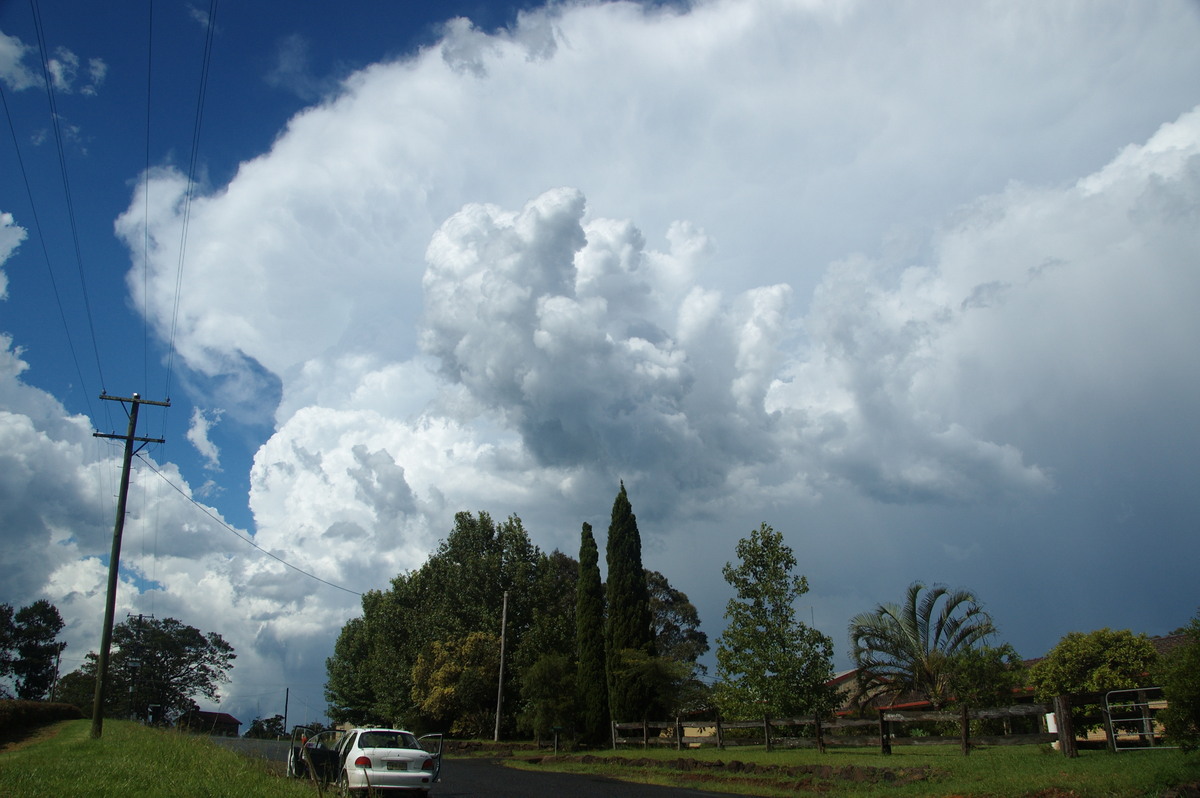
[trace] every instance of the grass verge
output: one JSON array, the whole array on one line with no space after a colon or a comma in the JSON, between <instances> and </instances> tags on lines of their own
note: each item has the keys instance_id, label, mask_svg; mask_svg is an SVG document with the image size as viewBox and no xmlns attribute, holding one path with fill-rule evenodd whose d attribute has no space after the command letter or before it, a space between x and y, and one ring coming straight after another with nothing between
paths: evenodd
<instances>
[{"instance_id":1,"label":"grass verge","mask_svg":"<svg viewBox=\"0 0 1200 798\"><path fill-rule=\"evenodd\" d=\"M166 795L202 798L312 798L317 792L309 785L268 773L262 764L214 744L207 738L153 729L132 722L106 721L102 739L91 740L89 720L65 721L48 727L27 745L19 745L0 753L0 795L27 798L78 796L85 798L161 798Z\"/></svg>"},{"instance_id":2,"label":"grass verge","mask_svg":"<svg viewBox=\"0 0 1200 798\"><path fill-rule=\"evenodd\" d=\"M836 750L823 755L808 749L768 752L758 749L676 751L672 750L627 751L535 757L516 756L505 763L515 767L599 775L630 781L753 796L835 795L844 798L925 798L931 796L962 798L1144 798L1198 793L1177 791L1180 786L1200 783L1200 754L1175 751L1129 752L1116 755L1101 751L1083 751L1078 759L1067 759L1045 748L1031 746L976 749L968 758L952 747L898 747L890 757L874 752Z\"/></svg>"}]
</instances>

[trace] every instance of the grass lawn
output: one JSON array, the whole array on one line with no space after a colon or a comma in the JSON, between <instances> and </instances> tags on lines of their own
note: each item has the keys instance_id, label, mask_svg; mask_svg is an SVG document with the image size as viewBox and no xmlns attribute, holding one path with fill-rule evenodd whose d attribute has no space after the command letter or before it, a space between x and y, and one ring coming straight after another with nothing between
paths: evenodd
<instances>
[{"instance_id":1,"label":"grass lawn","mask_svg":"<svg viewBox=\"0 0 1200 798\"><path fill-rule=\"evenodd\" d=\"M131 722L107 720L101 740L90 739L90 720L73 720L52 725L0 753L0 795L27 798L74 796L85 798L161 798L174 795L189 798L311 798L317 793L312 786L269 773L263 764L213 744L209 738L153 729Z\"/></svg>"},{"instance_id":2,"label":"grass lawn","mask_svg":"<svg viewBox=\"0 0 1200 798\"><path fill-rule=\"evenodd\" d=\"M1163 795L1169 788L1200 782L1200 753L1185 754L1174 750L1114 753L1082 750L1075 760L1040 746L979 748L966 758L953 746L897 747L890 757L874 751L840 749L822 755L808 748L768 752L760 748L665 750L598 751L590 757L578 754L541 757L516 756L510 763L516 767L605 775L623 780L757 796L831 795L840 798L874 798L941 797L1028 796L1035 798L1127 798Z\"/></svg>"}]
</instances>

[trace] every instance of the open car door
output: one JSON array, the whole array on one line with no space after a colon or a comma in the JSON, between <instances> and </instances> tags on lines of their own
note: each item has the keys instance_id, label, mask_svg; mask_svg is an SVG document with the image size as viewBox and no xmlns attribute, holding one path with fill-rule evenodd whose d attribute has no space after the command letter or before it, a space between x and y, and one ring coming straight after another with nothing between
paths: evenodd
<instances>
[{"instance_id":1,"label":"open car door","mask_svg":"<svg viewBox=\"0 0 1200 798\"><path fill-rule=\"evenodd\" d=\"M430 754L433 759L434 763L432 782L437 783L440 778L440 772L442 765L443 741L444 735L440 733L436 733L423 736L417 739L423 750Z\"/></svg>"},{"instance_id":2,"label":"open car door","mask_svg":"<svg viewBox=\"0 0 1200 798\"><path fill-rule=\"evenodd\" d=\"M290 778L308 778L308 769L303 756L303 747L307 741L317 733L314 729L304 726L296 726L292 732L290 745L288 753L286 775Z\"/></svg>"},{"instance_id":3,"label":"open car door","mask_svg":"<svg viewBox=\"0 0 1200 798\"><path fill-rule=\"evenodd\" d=\"M301 758L305 766L304 775L325 784L335 781L340 770L340 763L337 745L345 734L342 730L331 729L320 732L308 738L300 749Z\"/></svg>"}]
</instances>

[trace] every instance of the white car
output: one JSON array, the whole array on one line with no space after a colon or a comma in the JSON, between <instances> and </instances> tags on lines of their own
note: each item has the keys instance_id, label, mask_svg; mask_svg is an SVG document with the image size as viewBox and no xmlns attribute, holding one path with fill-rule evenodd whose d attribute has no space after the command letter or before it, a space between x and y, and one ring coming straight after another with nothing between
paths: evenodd
<instances>
[{"instance_id":1,"label":"white car","mask_svg":"<svg viewBox=\"0 0 1200 798\"><path fill-rule=\"evenodd\" d=\"M385 728L359 728L347 731L336 746L340 770L337 784L342 795L380 791L417 790L427 794L439 775L441 762L441 735L430 735L419 740L409 731ZM436 742L437 751L428 751L421 746L424 741Z\"/></svg>"},{"instance_id":2,"label":"white car","mask_svg":"<svg viewBox=\"0 0 1200 798\"><path fill-rule=\"evenodd\" d=\"M370 794L403 790L427 793L440 775L442 748L442 734L433 734L417 738L408 731L379 727L318 731L297 726L288 757L287 775L296 778L314 779L325 784L336 782L342 795L359 793Z\"/></svg>"}]
</instances>

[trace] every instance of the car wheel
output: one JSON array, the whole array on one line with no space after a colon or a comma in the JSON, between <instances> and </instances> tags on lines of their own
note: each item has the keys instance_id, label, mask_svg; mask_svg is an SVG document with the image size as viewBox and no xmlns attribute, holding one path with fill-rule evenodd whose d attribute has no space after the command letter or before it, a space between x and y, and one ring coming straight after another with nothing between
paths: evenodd
<instances>
[{"instance_id":1,"label":"car wheel","mask_svg":"<svg viewBox=\"0 0 1200 798\"><path fill-rule=\"evenodd\" d=\"M348 798L354 794L349 787L348 776L347 772L343 771L339 779L338 786L338 794L343 798Z\"/></svg>"}]
</instances>

